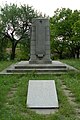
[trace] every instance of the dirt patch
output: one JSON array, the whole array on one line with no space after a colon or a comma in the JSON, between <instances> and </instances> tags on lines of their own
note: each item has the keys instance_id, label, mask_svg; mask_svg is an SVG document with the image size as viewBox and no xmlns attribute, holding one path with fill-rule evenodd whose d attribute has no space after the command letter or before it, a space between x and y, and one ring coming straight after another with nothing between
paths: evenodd
<instances>
[{"instance_id":1,"label":"dirt patch","mask_svg":"<svg viewBox=\"0 0 80 120\"><path fill-rule=\"evenodd\" d=\"M61 84L62 84L62 89L65 94L67 97L69 102L73 107L75 111L76 117L80 119L80 107L79 109L77 102L76 104L76 100L75 96L65 84L63 80Z\"/></svg>"},{"instance_id":2,"label":"dirt patch","mask_svg":"<svg viewBox=\"0 0 80 120\"><path fill-rule=\"evenodd\" d=\"M7 95L5 106L6 104L6 107L11 108L14 106L14 102L13 99L14 101L14 96L17 91L17 84L15 83L11 88Z\"/></svg>"}]
</instances>

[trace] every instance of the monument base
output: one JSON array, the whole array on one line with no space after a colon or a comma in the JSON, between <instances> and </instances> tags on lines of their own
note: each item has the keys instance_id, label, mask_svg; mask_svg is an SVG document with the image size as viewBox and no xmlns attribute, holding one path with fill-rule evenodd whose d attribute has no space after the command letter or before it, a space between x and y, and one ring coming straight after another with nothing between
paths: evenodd
<instances>
[{"instance_id":1,"label":"monument base","mask_svg":"<svg viewBox=\"0 0 80 120\"><path fill-rule=\"evenodd\" d=\"M52 61L52 64L29 64L29 61L22 61L17 63L13 65L12 65L1 72L0 73L1 74L24 74L28 73L35 72L35 74L63 74L69 71L75 70L73 71L79 71L77 70L71 66L70 66L59 61Z\"/></svg>"},{"instance_id":2,"label":"monument base","mask_svg":"<svg viewBox=\"0 0 80 120\"><path fill-rule=\"evenodd\" d=\"M48 60L44 61L42 60L34 61L30 59L29 62L29 64L52 64L52 60Z\"/></svg>"}]
</instances>

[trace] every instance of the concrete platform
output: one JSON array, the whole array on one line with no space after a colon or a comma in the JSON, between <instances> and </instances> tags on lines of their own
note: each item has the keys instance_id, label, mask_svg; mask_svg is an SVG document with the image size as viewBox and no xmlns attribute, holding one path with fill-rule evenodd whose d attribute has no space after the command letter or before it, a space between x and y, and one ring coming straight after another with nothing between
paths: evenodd
<instances>
[{"instance_id":1,"label":"concrete platform","mask_svg":"<svg viewBox=\"0 0 80 120\"><path fill-rule=\"evenodd\" d=\"M40 114L49 114L55 112L57 110L58 110L59 107L57 93L55 83L55 81L53 80L29 80L28 88L27 101L27 107L36 112Z\"/></svg>"},{"instance_id":2,"label":"concrete platform","mask_svg":"<svg viewBox=\"0 0 80 120\"><path fill-rule=\"evenodd\" d=\"M70 66L59 61L52 61L52 64L29 64L29 61L22 61L20 62L19 62L15 64L10 66L1 72L0 73L1 74L24 74L33 72L39 74L53 74L58 73L59 74L60 73L61 74L68 71L75 70L77 70L71 66Z\"/></svg>"},{"instance_id":3,"label":"concrete platform","mask_svg":"<svg viewBox=\"0 0 80 120\"><path fill-rule=\"evenodd\" d=\"M36 108L38 109L31 109L31 111L33 111L37 113L38 114L43 114L44 115L49 114L53 114L59 111L58 110L58 109L55 108L54 110L54 108L50 109L51 108L43 109L45 108L40 109Z\"/></svg>"}]
</instances>

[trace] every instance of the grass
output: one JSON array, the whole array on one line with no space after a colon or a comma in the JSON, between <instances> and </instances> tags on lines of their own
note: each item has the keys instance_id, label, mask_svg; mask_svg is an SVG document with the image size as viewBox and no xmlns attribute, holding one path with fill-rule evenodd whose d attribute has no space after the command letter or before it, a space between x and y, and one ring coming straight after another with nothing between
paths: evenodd
<instances>
[{"instance_id":1,"label":"grass","mask_svg":"<svg viewBox=\"0 0 80 120\"><path fill-rule=\"evenodd\" d=\"M61 61L74 67L80 70L80 59L64 59L66 60L61 60Z\"/></svg>"},{"instance_id":2,"label":"grass","mask_svg":"<svg viewBox=\"0 0 80 120\"><path fill-rule=\"evenodd\" d=\"M68 88L74 93L76 100L80 107L80 74L78 73L71 72L71 73L64 75L36 75L33 73L34 74L18 75L0 75L0 120L78 120L78 119L75 113L73 106L71 106L61 87L61 80L63 80ZM28 87L28 83L29 79L33 79L38 80L36 79L45 80L55 80L56 84L57 91L58 95L59 105L59 110L55 114L45 115L41 115L37 114L29 109L27 109L26 104L26 99ZM74 66L79 69L80 67L80 65L76 65L78 64L78 60L76 63L73 59L75 65ZM3 65L4 67L0 67L2 69L7 66L6 65L7 62L3 63ZM69 61L66 60L66 64L68 62L70 65ZM13 91L12 88L15 88L15 90ZM0 63L0 66L2 66L2 63ZM11 93L12 91L14 92L12 93Z\"/></svg>"},{"instance_id":3,"label":"grass","mask_svg":"<svg viewBox=\"0 0 80 120\"><path fill-rule=\"evenodd\" d=\"M0 71L1 71L13 63L15 63L15 61L0 61Z\"/></svg>"},{"instance_id":4,"label":"grass","mask_svg":"<svg viewBox=\"0 0 80 120\"><path fill-rule=\"evenodd\" d=\"M66 75L68 74L61 76L62 81L63 79L66 85L67 87L68 85L68 87L72 92L73 93L74 93L76 99L76 103L77 101L80 105L80 73L76 73L75 74L71 73L71 74Z\"/></svg>"}]
</instances>

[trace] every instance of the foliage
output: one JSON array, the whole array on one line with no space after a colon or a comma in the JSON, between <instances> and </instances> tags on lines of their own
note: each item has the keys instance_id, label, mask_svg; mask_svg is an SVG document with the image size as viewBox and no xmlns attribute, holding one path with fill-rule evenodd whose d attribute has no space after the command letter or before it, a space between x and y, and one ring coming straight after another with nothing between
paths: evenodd
<instances>
[{"instance_id":1,"label":"foliage","mask_svg":"<svg viewBox=\"0 0 80 120\"><path fill-rule=\"evenodd\" d=\"M6 52L7 42L8 42L6 38L5 40L5 36L4 38L0 33L0 60L2 60L6 59ZM0 31L1 31L1 30L0 29Z\"/></svg>"},{"instance_id":2,"label":"foliage","mask_svg":"<svg viewBox=\"0 0 80 120\"><path fill-rule=\"evenodd\" d=\"M1 8L1 13L0 15L1 19L1 23L2 27L1 34L3 34L3 36L7 39L11 41L12 47L11 59L14 59L15 57L15 51L16 47L20 40L21 42L22 38L24 40L25 38L27 44L27 41L30 37L29 38L30 34L30 24L33 17L37 17L37 12L35 12L33 8L27 5L28 6L24 5L21 5L19 8L18 6L14 4L9 6L9 5L6 4L5 7Z\"/></svg>"},{"instance_id":3,"label":"foliage","mask_svg":"<svg viewBox=\"0 0 80 120\"><path fill-rule=\"evenodd\" d=\"M4 70L6 68L14 62L12 61L0 61L0 71ZM16 62L15 60L14 63Z\"/></svg>"},{"instance_id":4,"label":"foliage","mask_svg":"<svg viewBox=\"0 0 80 120\"><path fill-rule=\"evenodd\" d=\"M74 34L72 38L73 42L75 46L75 51L77 55L77 58L79 58L79 54L80 46L80 20L79 20L75 22L73 26L73 30Z\"/></svg>"},{"instance_id":5,"label":"foliage","mask_svg":"<svg viewBox=\"0 0 80 120\"><path fill-rule=\"evenodd\" d=\"M65 59L60 61L63 62L72 66L79 70L80 70L80 59Z\"/></svg>"},{"instance_id":6,"label":"foliage","mask_svg":"<svg viewBox=\"0 0 80 120\"><path fill-rule=\"evenodd\" d=\"M67 53L69 58L69 56L71 57L75 57L76 50L78 47L78 54L77 58L79 58L79 52L80 46L79 33L80 35L79 24L78 26L80 17L80 12L76 10L72 12L72 10L64 8L60 9L57 9L55 12L54 16L50 18L50 22L51 34L51 48L52 52L55 52L59 54L59 58L61 58L65 57L64 54L66 54L67 56ZM77 29L77 33L76 31Z\"/></svg>"},{"instance_id":7,"label":"foliage","mask_svg":"<svg viewBox=\"0 0 80 120\"><path fill-rule=\"evenodd\" d=\"M22 60L26 60L24 59L29 60L30 54L30 38L29 40L28 38L26 43L26 38L24 41L23 39L20 43L20 52L21 50L20 55L21 56L20 59Z\"/></svg>"}]
</instances>

